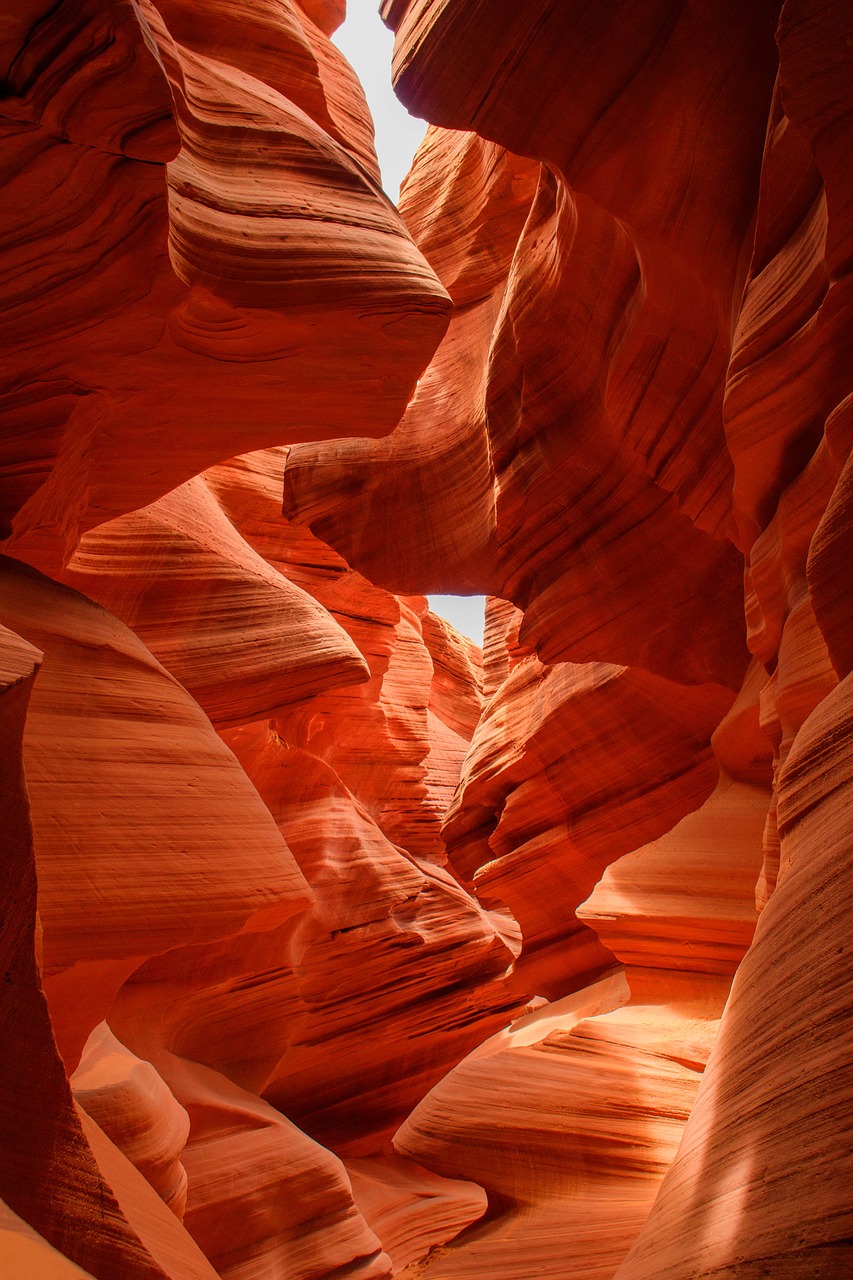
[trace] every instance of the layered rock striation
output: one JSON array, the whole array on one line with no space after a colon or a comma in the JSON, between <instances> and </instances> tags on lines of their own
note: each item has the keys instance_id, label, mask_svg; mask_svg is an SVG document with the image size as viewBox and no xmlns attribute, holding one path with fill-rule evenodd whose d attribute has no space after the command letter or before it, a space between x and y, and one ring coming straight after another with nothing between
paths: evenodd
<instances>
[{"instance_id":1,"label":"layered rock striation","mask_svg":"<svg viewBox=\"0 0 853 1280\"><path fill-rule=\"evenodd\" d=\"M851 14L843 0L716 2L385 0L398 96L431 124L395 210L381 188L369 113L356 77L332 42L344 0L17 2L1 28L5 351L0 369L0 712L4 846L0 924L0 1271L14 1280L358 1280L582 1277L586 1280L838 1280L853 1270L850 1146L851 589ZM489 595L483 652L429 610L427 590Z\"/></svg>"}]
</instances>

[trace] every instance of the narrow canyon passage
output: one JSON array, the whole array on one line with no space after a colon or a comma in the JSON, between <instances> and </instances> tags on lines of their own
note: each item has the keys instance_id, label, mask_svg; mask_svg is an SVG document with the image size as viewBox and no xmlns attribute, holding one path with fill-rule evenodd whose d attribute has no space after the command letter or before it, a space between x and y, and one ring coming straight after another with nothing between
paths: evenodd
<instances>
[{"instance_id":1,"label":"narrow canyon passage","mask_svg":"<svg viewBox=\"0 0 853 1280\"><path fill-rule=\"evenodd\" d=\"M427 129L395 205L383 189L370 112L358 77L336 42L345 0L14 0L0 30L3 72L3 292L0 598L3 852L0 944L0 1278L8 1280L843 1280L853 1274L851 847L853 792L851 593L853 11L845 0L383 0L396 94ZM441 616L447 596L486 598L482 647Z\"/></svg>"}]
</instances>

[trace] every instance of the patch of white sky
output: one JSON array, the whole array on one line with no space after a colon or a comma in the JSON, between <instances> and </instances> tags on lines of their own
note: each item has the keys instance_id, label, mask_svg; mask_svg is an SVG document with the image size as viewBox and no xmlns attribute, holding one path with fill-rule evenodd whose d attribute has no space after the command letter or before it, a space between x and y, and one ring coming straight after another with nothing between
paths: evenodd
<instances>
[{"instance_id":1,"label":"patch of white sky","mask_svg":"<svg viewBox=\"0 0 853 1280\"><path fill-rule=\"evenodd\" d=\"M413 156L426 131L427 123L410 115L395 96L391 83L391 64L394 40L392 32L383 24L378 12L379 0L348 0L346 20L332 38L355 70L364 89L374 122L376 148L386 192L396 203L400 185L410 167Z\"/></svg>"},{"instance_id":2,"label":"patch of white sky","mask_svg":"<svg viewBox=\"0 0 853 1280\"><path fill-rule=\"evenodd\" d=\"M346 20L332 38L354 68L362 84L373 117L377 152L385 190L393 200L397 200L401 183L410 167L413 156L426 131L426 123L411 116L394 95L391 85L391 62L394 36L383 24L378 14L378 0L348 0ZM485 601L483 596L430 595L428 599L432 610L446 619L463 634L482 646Z\"/></svg>"}]
</instances>

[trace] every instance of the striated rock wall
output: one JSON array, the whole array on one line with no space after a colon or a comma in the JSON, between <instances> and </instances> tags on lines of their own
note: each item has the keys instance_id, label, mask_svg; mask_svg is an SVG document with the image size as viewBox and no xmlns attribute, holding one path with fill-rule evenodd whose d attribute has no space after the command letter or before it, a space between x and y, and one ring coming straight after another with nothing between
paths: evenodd
<instances>
[{"instance_id":1,"label":"striated rock wall","mask_svg":"<svg viewBox=\"0 0 853 1280\"><path fill-rule=\"evenodd\" d=\"M358 81L329 38L344 17L344 0L15 2L0 31L5 308L0 387L0 708L4 849L0 922L0 1273L16 1280L277 1280L582 1276L583 1280L839 1280L852 1271L850 864L852 290L851 13L845 1L385 0L399 97L431 123L396 210L380 188L370 119ZM483 653L427 608L431 590L489 593Z\"/></svg>"}]
</instances>

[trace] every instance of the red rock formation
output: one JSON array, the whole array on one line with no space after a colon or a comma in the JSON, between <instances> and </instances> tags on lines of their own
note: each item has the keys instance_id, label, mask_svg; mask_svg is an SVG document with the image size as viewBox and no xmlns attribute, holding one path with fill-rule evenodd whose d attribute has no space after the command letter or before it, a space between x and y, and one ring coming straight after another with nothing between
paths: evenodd
<instances>
[{"instance_id":1,"label":"red rock formation","mask_svg":"<svg viewBox=\"0 0 853 1280\"><path fill-rule=\"evenodd\" d=\"M130 11L124 6L22 4L3 32L2 65L11 67L4 123L5 244L9 253L4 304L6 458L2 510L13 553L53 570L72 552L79 533L111 516L143 506L223 456L254 446L341 435L341 396L353 435L380 435L391 430L446 323L447 298L377 184L368 113L351 72L304 13L291 3L257 7L249 24L224 3L201 21L194 6L165 0L160 10L146 1Z\"/></svg>"},{"instance_id":2,"label":"red rock formation","mask_svg":"<svg viewBox=\"0 0 853 1280\"><path fill-rule=\"evenodd\" d=\"M397 1135L398 1150L450 1176L459 1176L463 1167L488 1189L492 1209L487 1224L468 1233L424 1269L426 1275L463 1277L476 1271L521 1276L529 1273L531 1250L541 1275L613 1273L650 1208L656 1187L673 1154L695 1090L695 1072L674 1059L674 1052L636 1019L612 1008L629 995L619 976L534 1012L480 1047L426 1097Z\"/></svg>"},{"instance_id":3,"label":"red rock formation","mask_svg":"<svg viewBox=\"0 0 853 1280\"><path fill-rule=\"evenodd\" d=\"M850 993L843 964L844 892L839 873L848 834L849 690L832 686L847 670L839 643L839 619L849 615L849 591L840 572L838 511L845 501L844 467L851 447L849 363L842 354L851 337L849 175L843 153L849 145L851 121L845 46L850 37L850 14L843 5L820 8L806 1L784 6L778 32L780 76L766 149L753 266L744 305L742 357L727 397L744 459L733 448L744 522L752 541L747 603L755 651L775 670L764 694L764 719L776 750L777 786L765 844L765 866L758 893L765 907L754 943L735 979L732 998L681 1150L648 1225L619 1276L757 1274L769 1270L793 1277L842 1275L851 1265L845 1101L844 1043L849 1043ZM825 620L828 650L814 610ZM839 586L830 603L826 584Z\"/></svg>"},{"instance_id":4,"label":"red rock formation","mask_svg":"<svg viewBox=\"0 0 853 1280\"><path fill-rule=\"evenodd\" d=\"M149 507L98 527L85 536L62 577L125 621L200 704L217 727L226 727L275 713L324 689L364 681L369 674L358 650L324 610L270 566L239 537L200 476Z\"/></svg>"},{"instance_id":5,"label":"red rock formation","mask_svg":"<svg viewBox=\"0 0 853 1280\"><path fill-rule=\"evenodd\" d=\"M185 1224L222 1277L274 1274L289 1280L312 1280L316 1277L356 1276L361 1280L383 1280L391 1275L389 1260L353 1204L348 1178L339 1160L313 1142L275 1110L209 1069L160 1054L156 1063L190 1116L192 1133L183 1157L190 1182Z\"/></svg>"},{"instance_id":6,"label":"red rock formation","mask_svg":"<svg viewBox=\"0 0 853 1280\"><path fill-rule=\"evenodd\" d=\"M849 678L808 718L779 778L779 819L784 865L779 885L762 914L754 944L738 972L722 1028L680 1150L647 1226L618 1277L758 1275L763 1271L793 1277L844 1275L851 1258L848 1190L852 1174L849 1137L844 1128L851 1099L849 1049L853 1003L849 967L842 961L849 943L848 907L839 889L839 866L849 845L851 688Z\"/></svg>"},{"instance_id":7,"label":"red rock formation","mask_svg":"<svg viewBox=\"0 0 853 1280\"><path fill-rule=\"evenodd\" d=\"M0 1261L6 1274L37 1276L42 1280L93 1280L91 1273L82 1270L50 1244L4 1204L0 1203Z\"/></svg>"},{"instance_id":8,"label":"red rock formation","mask_svg":"<svg viewBox=\"0 0 853 1280\"><path fill-rule=\"evenodd\" d=\"M612 6L537 4L535 15L497 4L486 27L476 5L463 2L439 6L388 4L387 17L398 30L396 84L406 104L441 125L476 130L512 151L546 162L532 204L528 193L510 234L500 240L504 263L489 261L481 286L496 299L487 332L443 378L442 413L426 402L429 374L407 416L405 437L417 430L420 441L408 453L436 454L435 433L468 440L472 397L489 443L481 478L440 485L442 493L466 492L465 509L433 502L431 522L453 521L457 551L442 559L442 578L468 583L471 558L479 565L479 581L525 608L522 636L544 658L640 665L669 678L739 684L744 666L737 622L741 560L722 536L733 532L728 493L731 470L721 423L722 382L731 345L730 316L742 283L775 63L771 4L727 20L717 6L675 11L662 2L650 15ZM286 507L387 585L422 581L423 530L392 555L376 544L377 508L399 509L399 480L389 468L367 468L395 447L352 444L337 458L321 458L311 446L294 449L286 482ZM444 243L432 257L434 147L425 152L423 196L410 182L402 210L447 287L466 273L448 265ZM361 455L360 505L331 506ZM619 90L631 76L644 113L639 128L627 128L629 101ZM463 218L471 226L490 208L474 182ZM635 566L652 547L656 556L655 594ZM508 175L483 166L505 208ZM615 46L603 33L624 19ZM466 308L456 327L475 323ZM662 599L672 626L660 625ZM694 160L701 132L702 165ZM463 455L472 467L475 445Z\"/></svg>"},{"instance_id":9,"label":"red rock formation","mask_svg":"<svg viewBox=\"0 0 853 1280\"><path fill-rule=\"evenodd\" d=\"M474 1184L439 1177L408 1161L395 1157L381 1157L370 1160L349 1160L346 1166L352 1182L355 1203L380 1236L396 1273L401 1273L411 1264L420 1262L433 1246L443 1244L481 1217L487 1206L487 1198L482 1188Z\"/></svg>"},{"instance_id":10,"label":"red rock formation","mask_svg":"<svg viewBox=\"0 0 853 1280\"><path fill-rule=\"evenodd\" d=\"M112 1034L103 1022L89 1037L79 1066L71 1078L75 1100L128 1158L180 1219L184 1215L187 1193L187 1174L181 1158L190 1130L189 1118L150 1063L135 1057Z\"/></svg>"},{"instance_id":11,"label":"red rock formation","mask_svg":"<svg viewBox=\"0 0 853 1280\"><path fill-rule=\"evenodd\" d=\"M22 764L24 722L34 676L43 656L33 645L4 627L0 633L3 657L0 713L4 766L2 782L5 846L0 868L0 897L4 905L0 937L0 959L5 980L0 1015L0 1185L3 1198L0 1237L0 1260L8 1276L70 1277L90 1274L106 1280L123 1276L133 1280L163 1280L169 1275L190 1277L188 1271L161 1268L157 1246L152 1253L127 1215L114 1182L99 1170L72 1102L70 1089L56 1046L36 960L36 874L26 786ZM196 1273L200 1280L208 1280L203 1270Z\"/></svg>"},{"instance_id":12,"label":"red rock formation","mask_svg":"<svg viewBox=\"0 0 853 1280\"><path fill-rule=\"evenodd\" d=\"M292 924L270 933L241 934L215 947L191 947L146 963L120 994L110 1017L117 1033L135 1052L149 1057L158 1044L217 1069L266 1098L336 1151L373 1152L442 1072L517 1008L502 979L513 955L504 918L490 916L441 869L413 858L390 844L325 763L285 745L276 733L255 725L231 738L314 887L316 905Z\"/></svg>"},{"instance_id":13,"label":"red rock formation","mask_svg":"<svg viewBox=\"0 0 853 1280\"><path fill-rule=\"evenodd\" d=\"M493 496L493 470L486 431L485 370L492 334L506 287L506 278L536 187L540 167L470 134L429 130L417 158L417 181L403 187L400 209L456 305L447 335L422 379L400 425L390 438L373 447L368 441L341 442L321 459L310 450L294 449L289 456L285 477L285 510L337 547L373 581L406 590L498 590L499 581L492 569L497 536Z\"/></svg>"},{"instance_id":14,"label":"red rock formation","mask_svg":"<svg viewBox=\"0 0 853 1280\"><path fill-rule=\"evenodd\" d=\"M582 992L545 1005L480 1047L429 1093L395 1137L400 1150L440 1172L475 1177L491 1194L489 1226L468 1233L424 1274L464 1276L477 1268L524 1276L532 1233L536 1232L536 1268L544 1274L612 1275L639 1232L674 1153L719 1024L731 979L750 942L755 925L754 885L760 862L761 835L769 798L770 747L759 732L757 700L761 679L756 663L742 694L714 736L715 754L727 772L712 796L661 839L614 862L577 915L627 968ZM502 1159L494 1160L497 1133Z\"/></svg>"},{"instance_id":15,"label":"red rock formation","mask_svg":"<svg viewBox=\"0 0 853 1280\"><path fill-rule=\"evenodd\" d=\"M2 26L5 295L0 450L0 645L5 856L0 867L0 1272L35 1280L286 1280L567 1276L598 1280L833 1280L851 1271L849 890L851 608L851 13L844 0L652 1L384 0L400 97L432 122L396 212L380 189L369 115L353 73L330 41L344 1L135 0L133 5L18 0ZM491 591L484 655L427 610L425 590Z\"/></svg>"},{"instance_id":16,"label":"red rock formation","mask_svg":"<svg viewBox=\"0 0 853 1280\"><path fill-rule=\"evenodd\" d=\"M191 698L166 673L133 634L95 604L10 560L3 567L2 619L46 654L27 720L24 757L32 809L43 940L43 972L54 1025L67 1066L73 1070L89 1032L103 1018L122 982L144 959L179 944L252 928L272 928L305 905L311 894L266 809L234 759ZM253 880L245 877L245 848L252 848Z\"/></svg>"},{"instance_id":17,"label":"red rock formation","mask_svg":"<svg viewBox=\"0 0 853 1280\"><path fill-rule=\"evenodd\" d=\"M452 864L486 901L507 904L521 926L525 946L516 968L520 987L547 996L559 995L613 963L612 957L574 917L574 908L586 897L609 861L668 829L684 813L702 802L714 786L718 770L709 748L709 737L731 702L731 693L718 686L681 687L638 670L601 664L544 666L533 655L517 660L484 711L463 768L460 788L447 816L444 832Z\"/></svg>"},{"instance_id":18,"label":"red rock formation","mask_svg":"<svg viewBox=\"0 0 853 1280\"><path fill-rule=\"evenodd\" d=\"M480 711L481 656L477 648L426 612L422 597L401 601L354 572L342 558L304 529L281 520L281 477L286 451L267 450L233 460L208 472L206 478L222 508L247 542L285 577L315 598L347 633L367 664L370 675L367 684L334 690L332 701L324 694L289 710L283 736L295 746L306 748L331 764L388 837L414 854L444 863L446 854L439 830Z\"/></svg>"}]
</instances>

